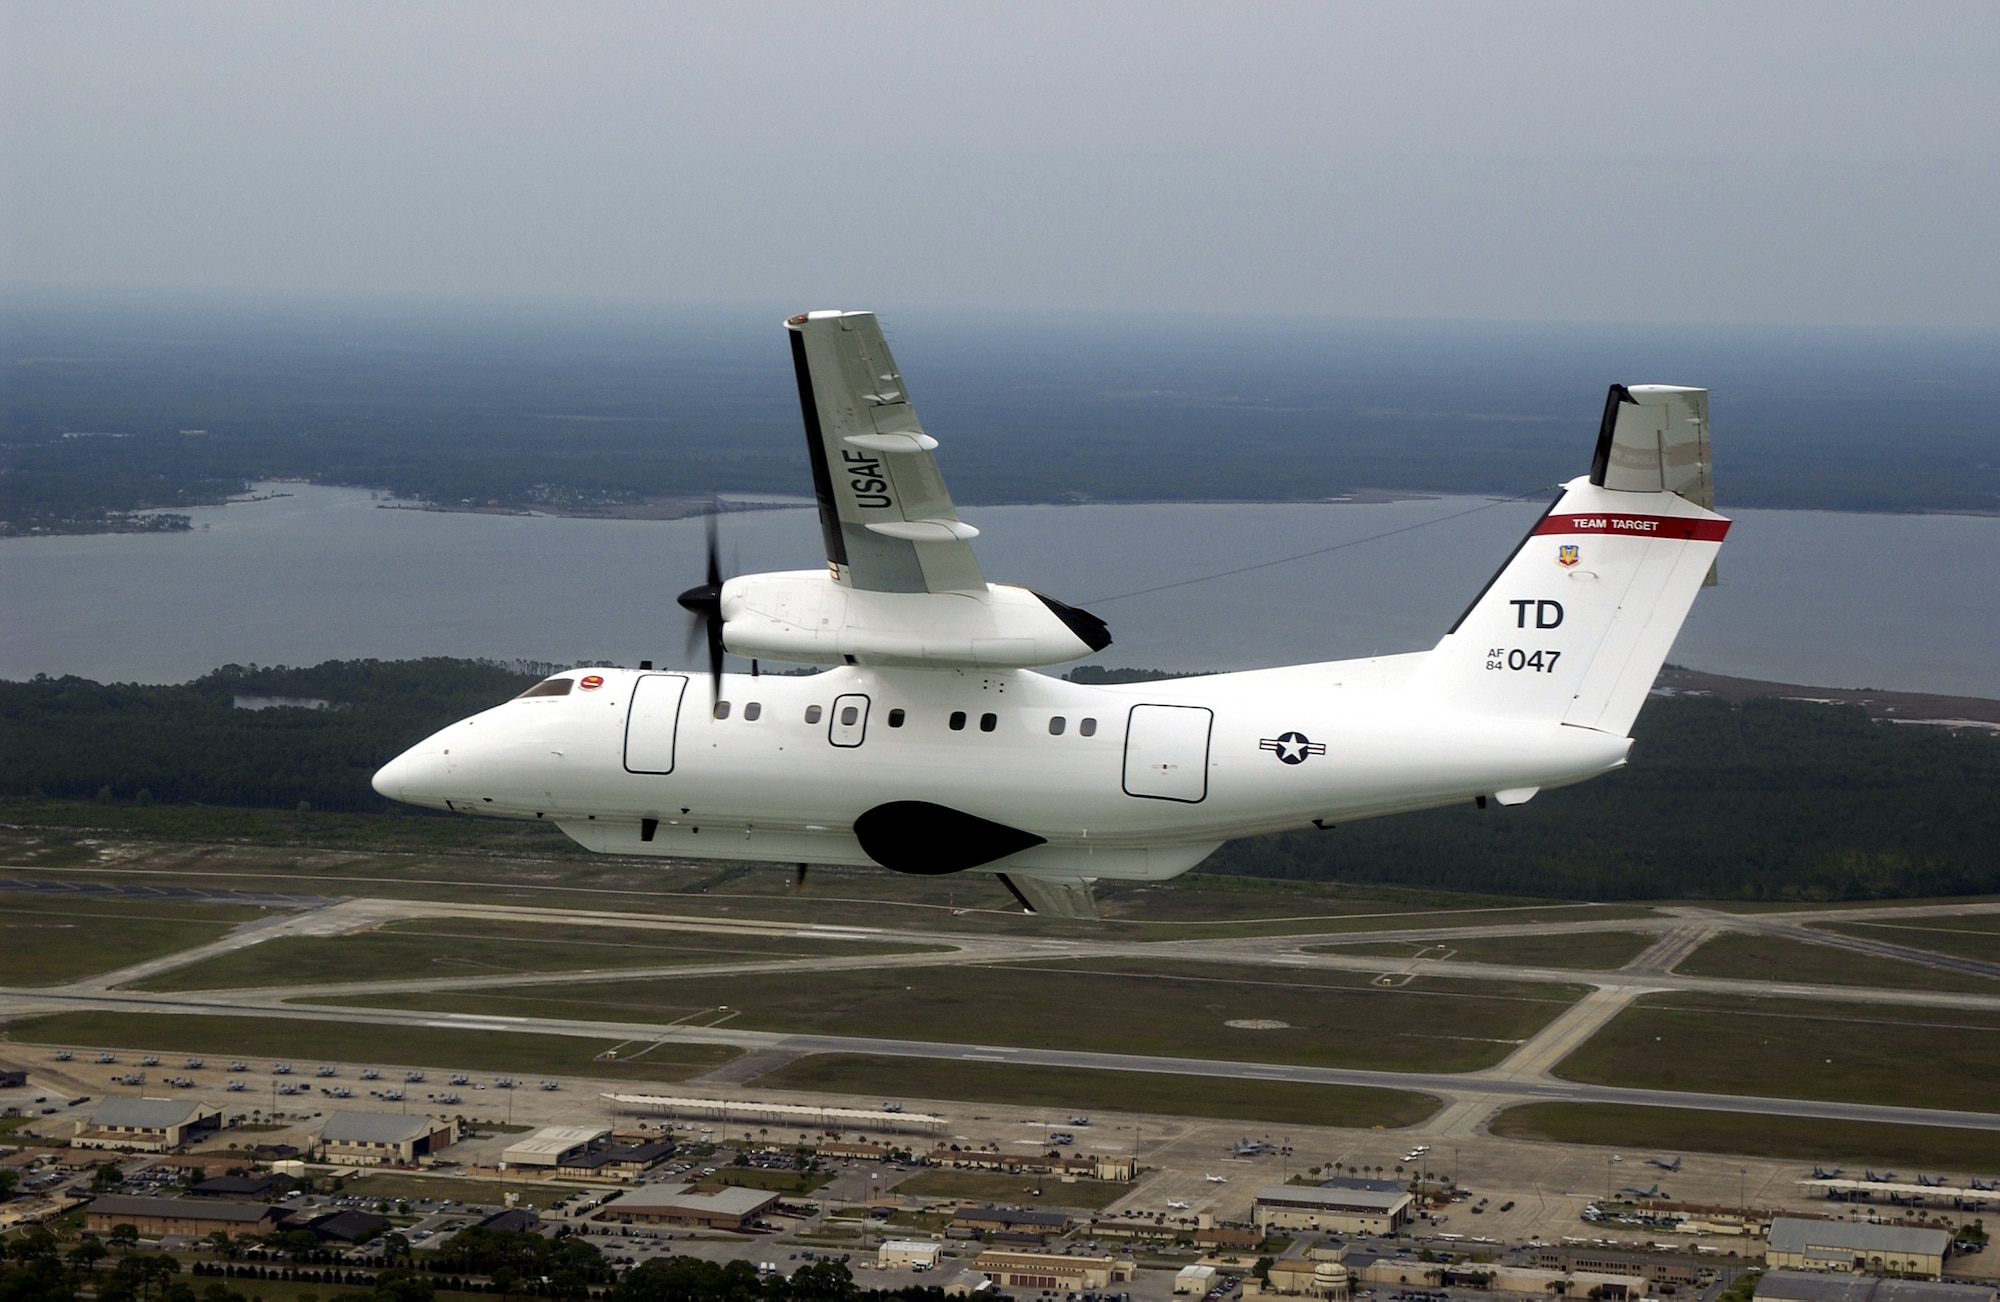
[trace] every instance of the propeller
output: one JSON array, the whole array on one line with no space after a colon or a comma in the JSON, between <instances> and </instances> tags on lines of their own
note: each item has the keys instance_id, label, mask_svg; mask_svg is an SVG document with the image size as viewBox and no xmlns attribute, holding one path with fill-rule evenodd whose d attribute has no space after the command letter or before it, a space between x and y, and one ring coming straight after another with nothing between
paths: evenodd
<instances>
[{"instance_id":1,"label":"propeller","mask_svg":"<svg viewBox=\"0 0 2000 1302\"><path fill-rule=\"evenodd\" d=\"M693 617L688 630L687 651L693 657L697 639L705 634L712 699L718 699L724 658L723 619L721 610L722 578L718 553L717 512L712 510L706 518L706 580L704 584L686 590L676 599Z\"/></svg>"},{"instance_id":2,"label":"propeller","mask_svg":"<svg viewBox=\"0 0 2000 1302\"><path fill-rule=\"evenodd\" d=\"M797 863L796 868L796 873L793 890L794 896L802 894L806 882L808 867L807 863Z\"/></svg>"}]
</instances>

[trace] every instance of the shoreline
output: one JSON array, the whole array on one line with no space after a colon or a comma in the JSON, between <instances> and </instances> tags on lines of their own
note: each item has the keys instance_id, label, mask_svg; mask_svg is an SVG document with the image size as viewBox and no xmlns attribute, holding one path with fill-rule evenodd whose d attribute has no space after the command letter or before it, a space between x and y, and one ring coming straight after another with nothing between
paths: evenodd
<instances>
[{"instance_id":1,"label":"shoreline","mask_svg":"<svg viewBox=\"0 0 2000 1302\"><path fill-rule=\"evenodd\" d=\"M810 499L788 500L788 494L761 498L746 494L716 503L710 496L676 496L649 498L639 502L581 506L539 505L504 505L492 500L482 505L450 505L390 497L377 503L377 509L453 514L625 521L670 521L710 515L773 510L806 510L815 506ZM1337 496L1309 498L1134 498L1068 497L1064 499L971 501L955 503L964 511L993 507L1254 506L1320 506L1381 505L1466 498L1496 503L1536 500L1541 494L1505 495L1489 492L1362 488ZM1876 517L2000 519L2000 506L1989 510L1943 509L1917 511L1859 510L1820 506L1748 505L1725 503L1723 511L1793 512ZM169 507L140 507L105 528L31 532L0 531L0 542L23 539L169 531L117 527L117 523L157 514L186 512L189 504ZM260 503L294 493L253 493L216 502L192 504L199 509ZM388 493L377 486L294 480L259 480L258 484L285 483L320 488Z\"/></svg>"}]
</instances>

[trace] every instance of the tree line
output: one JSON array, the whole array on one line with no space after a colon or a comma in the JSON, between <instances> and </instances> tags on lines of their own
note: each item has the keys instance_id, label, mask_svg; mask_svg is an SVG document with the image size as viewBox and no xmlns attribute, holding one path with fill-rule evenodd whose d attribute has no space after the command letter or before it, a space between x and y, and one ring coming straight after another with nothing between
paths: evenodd
<instances>
[{"instance_id":1,"label":"tree line","mask_svg":"<svg viewBox=\"0 0 2000 1302\"><path fill-rule=\"evenodd\" d=\"M2000 893L2000 739L1933 728L1877 725L1857 709L1770 698L1733 705L1714 698L1651 699L1638 718L1630 766L1574 787L1542 792L1524 806L1478 810L1471 805L1231 842L1208 861L1207 870L1258 877L1323 880L1571 899L1843 899ZM190 683L168 686L96 683L72 676L0 683L0 797L334 811L377 813L395 809L368 786L376 768L440 726L516 695L551 667L434 658L408 661L334 661L309 668L227 666ZM237 709L238 696L324 700L329 708ZM1121 680L1121 672L1086 668L1078 681ZM439 818L473 841L479 828Z\"/></svg>"}]
</instances>

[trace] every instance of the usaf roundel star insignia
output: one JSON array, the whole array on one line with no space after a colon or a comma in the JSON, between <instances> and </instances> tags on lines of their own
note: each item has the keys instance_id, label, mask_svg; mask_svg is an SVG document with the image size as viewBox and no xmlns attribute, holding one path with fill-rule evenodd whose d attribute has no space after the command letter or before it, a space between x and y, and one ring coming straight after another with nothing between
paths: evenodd
<instances>
[{"instance_id":1,"label":"usaf roundel star insignia","mask_svg":"<svg viewBox=\"0 0 2000 1302\"><path fill-rule=\"evenodd\" d=\"M1295 765L1303 763L1309 756L1326 754L1325 744L1311 742L1304 734L1296 731L1289 731L1274 739L1264 739L1260 741L1260 750L1273 751L1284 764Z\"/></svg>"}]
</instances>

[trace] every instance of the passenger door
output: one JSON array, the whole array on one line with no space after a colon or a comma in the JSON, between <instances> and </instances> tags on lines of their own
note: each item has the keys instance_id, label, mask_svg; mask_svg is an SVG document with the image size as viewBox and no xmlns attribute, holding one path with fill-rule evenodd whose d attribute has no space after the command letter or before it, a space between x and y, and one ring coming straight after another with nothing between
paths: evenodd
<instances>
[{"instance_id":1,"label":"passenger door","mask_svg":"<svg viewBox=\"0 0 2000 1302\"><path fill-rule=\"evenodd\" d=\"M829 741L836 747L850 748L859 747L864 741L870 700L865 694L844 694L835 698L829 716Z\"/></svg>"},{"instance_id":2,"label":"passenger door","mask_svg":"<svg viewBox=\"0 0 2000 1302\"><path fill-rule=\"evenodd\" d=\"M687 682L685 676L672 674L650 674L639 677L635 682L626 724L624 767L630 773L667 774L673 772L678 715Z\"/></svg>"}]
</instances>

